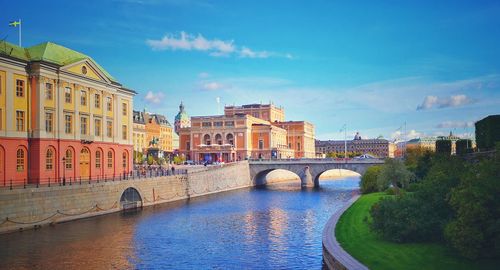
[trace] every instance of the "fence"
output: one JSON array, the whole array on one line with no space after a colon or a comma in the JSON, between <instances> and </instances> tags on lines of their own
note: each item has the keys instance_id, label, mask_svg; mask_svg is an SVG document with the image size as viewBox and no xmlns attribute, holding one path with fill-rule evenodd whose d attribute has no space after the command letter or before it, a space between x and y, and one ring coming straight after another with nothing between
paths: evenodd
<instances>
[{"instance_id":1,"label":"fence","mask_svg":"<svg viewBox=\"0 0 500 270\"><path fill-rule=\"evenodd\" d=\"M4 179L3 184L0 189L11 189L9 190L17 189L36 188L45 187L64 186L81 185L94 183L107 182L147 179L165 177L163 176L184 175L189 171L185 169L177 169L175 170L135 170L128 173L87 177L70 177L48 178L28 179L24 179L22 185L18 181L8 180Z\"/></svg>"}]
</instances>

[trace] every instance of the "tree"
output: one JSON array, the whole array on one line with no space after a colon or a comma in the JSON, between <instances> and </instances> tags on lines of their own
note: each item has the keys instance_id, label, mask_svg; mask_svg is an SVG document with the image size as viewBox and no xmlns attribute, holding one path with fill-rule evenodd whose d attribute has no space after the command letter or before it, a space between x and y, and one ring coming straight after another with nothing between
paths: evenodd
<instances>
[{"instance_id":1,"label":"tree","mask_svg":"<svg viewBox=\"0 0 500 270\"><path fill-rule=\"evenodd\" d=\"M475 123L475 132L477 143L477 148L481 151L489 150L495 148L495 143L500 141L500 115L491 115Z\"/></svg>"},{"instance_id":2,"label":"tree","mask_svg":"<svg viewBox=\"0 0 500 270\"><path fill-rule=\"evenodd\" d=\"M138 164L142 164L143 160L143 153L139 151L135 151L134 149L134 161Z\"/></svg>"},{"instance_id":3,"label":"tree","mask_svg":"<svg viewBox=\"0 0 500 270\"><path fill-rule=\"evenodd\" d=\"M461 139L457 141L456 142L456 154L458 155L462 155L473 152L472 151L472 140L468 139Z\"/></svg>"},{"instance_id":4,"label":"tree","mask_svg":"<svg viewBox=\"0 0 500 270\"><path fill-rule=\"evenodd\" d=\"M185 157L181 156L178 156L178 155L174 157L173 162L176 164L181 164L185 161Z\"/></svg>"},{"instance_id":5,"label":"tree","mask_svg":"<svg viewBox=\"0 0 500 270\"><path fill-rule=\"evenodd\" d=\"M361 192L364 194L370 193L378 191L377 180L378 177L382 168L382 166L373 166L368 168L361 178L360 185Z\"/></svg>"},{"instance_id":6,"label":"tree","mask_svg":"<svg viewBox=\"0 0 500 270\"><path fill-rule=\"evenodd\" d=\"M388 158L385 162L384 166L383 166L377 179L377 183L379 187L379 190L385 190L391 183L394 188L396 195L400 194L399 187L405 188L408 185L412 177L412 173L409 171L401 160Z\"/></svg>"},{"instance_id":7,"label":"tree","mask_svg":"<svg viewBox=\"0 0 500 270\"><path fill-rule=\"evenodd\" d=\"M155 161L152 155L149 155L147 158L147 164L149 165L153 165Z\"/></svg>"},{"instance_id":8,"label":"tree","mask_svg":"<svg viewBox=\"0 0 500 270\"><path fill-rule=\"evenodd\" d=\"M445 139L440 139L442 140L438 140L435 142L436 148L436 153L441 154L448 156L451 156L452 144L451 140Z\"/></svg>"}]
</instances>

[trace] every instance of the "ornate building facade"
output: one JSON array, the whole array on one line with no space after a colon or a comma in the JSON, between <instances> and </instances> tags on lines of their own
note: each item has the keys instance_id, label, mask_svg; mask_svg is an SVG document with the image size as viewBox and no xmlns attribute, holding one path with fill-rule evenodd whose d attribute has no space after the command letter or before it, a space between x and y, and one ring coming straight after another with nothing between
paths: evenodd
<instances>
[{"instance_id":1,"label":"ornate building facade","mask_svg":"<svg viewBox=\"0 0 500 270\"><path fill-rule=\"evenodd\" d=\"M323 141L317 140L315 144L317 153L325 154L333 152L343 154L345 150L345 144L347 143L347 152L357 152L365 154L371 154L381 158L390 157L394 157L394 153L396 149L395 144L385 139L362 139L358 132L354 138L355 139L346 141L342 140L329 140Z\"/></svg>"},{"instance_id":2,"label":"ornate building facade","mask_svg":"<svg viewBox=\"0 0 500 270\"><path fill-rule=\"evenodd\" d=\"M132 168L132 112L134 91L124 87L89 56L50 42L43 43L29 48L24 48L2 41L0 47L0 184L4 185L12 180L13 184L57 182L80 178L101 178L130 172ZM12 154L16 158L5 158Z\"/></svg>"},{"instance_id":3,"label":"ornate building facade","mask_svg":"<svg viewBox=\"0 0 500 270\"><path fill-rule=\"evenodd\" d=\"M170 123L164 115L138 111L133 111L134 131L134 150L146 154L149 148L153 147L150 143L154 140L158 143L153 146L163 153L167 153L169 154L173 152L173 129Z\"/></svg>"},{"instance_id":4,"label":"ornate building facade","mask_svg":"<svg viewBox=\"0 0 500 270\"><path fill-rule=\"evenodd\" d=\"M191 127L179 128L179 150L188 159L198 162L233 161L251 158L257 159L314 157L314 125L303 121L284 122L284 110L271 104L253 104L240 106L225 106L224 115L191 117ZM312 138L312 143L308 141Z\"/></svg>"}]
</instances>

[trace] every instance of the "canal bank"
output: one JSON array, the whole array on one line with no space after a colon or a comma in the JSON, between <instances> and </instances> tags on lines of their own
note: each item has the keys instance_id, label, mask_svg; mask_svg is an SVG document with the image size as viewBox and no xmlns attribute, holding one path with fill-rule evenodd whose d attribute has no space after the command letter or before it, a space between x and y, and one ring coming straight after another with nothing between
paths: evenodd
<instances>
[{"instance_id":1,"label":"canal bank","mask_svg":"<svg viewBox=\"0 0 500 270\"><path fill-rule=\"evenodd\" d=\"M16 188L11 190L7 188L0 189L0 233L36 228L45 225L63 222L121 211L130 204L140 207L148 206L175 201L252 186L249 171L248 162L240 162L221 166L200 168L185 175L179 175L111 181L74 182L70 185L60 186ZM129 193L133 199L128 198Z\"/></svg>"}]
</instances>

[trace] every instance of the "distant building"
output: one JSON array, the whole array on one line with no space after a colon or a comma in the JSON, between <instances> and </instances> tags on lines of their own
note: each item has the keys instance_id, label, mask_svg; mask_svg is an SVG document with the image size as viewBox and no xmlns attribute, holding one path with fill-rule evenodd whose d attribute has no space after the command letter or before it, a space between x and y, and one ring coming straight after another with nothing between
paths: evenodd
<instances>
[{"instance_id":1,"label":"distant building","mask_svg":"<svg viewBox=\"0 0 500 270\"><path fill-rule=\"evenodd\" d=\"M173 128L166 118L166 117L160 114L149 113L144 111L134 111L133 118L134 127L133 134L134 150L141 152L146 154L148 149L152 147L157 148L165 157L165 153L173 153ZM154 140L158 142L157 145L149 145Z\"/></svg>"},{"instance_id":2,"label":"distant building","mask_svg":"<svg viewBox=\"0 0 500 270\"><path fill-rule=\"evenodd\" d=\"M435 152L436 150L436 141L439 140L450 140L452 144L451 154L455 154L456 152L456 142L461 139L460 138L460 137L453 135L451 131L448 136L426 137L417 138L409 140L406 144L406 148L408 149L415 148L420 148L428 150ZM472 140L473 148L475 147L475 140Z\"/></svg>"},{"instance_id":3,"label":"distant building","mask_svg":"<svg viewBox=\"0 0 500 270\"><path fill-rule=\"evenodd\" d=\"M394 157L394 153L396 149L395 144L385 139L362 139L359 133L356 134L353 140L349 140L346 142L343 140L327 140L323 141L317 140L315 144L317 156L325 155L332 152L342 154L344 153L345 145L347 142L347 152L359 152L365 154L372 154L378 157L384 158L387 157Z\"/></svg>"},{"instance_id":4,"label":"distant building","mask_svg":"<svg viewBox=\"0 0 500 270\"><path fill-rule=\"evenodd\" d=\"M179 135L179 130L182 128L189 128L191 125L191 120L189 116L185 110L183 103L181 101L181 103L179 106L179 112L175 117L174 125L176 134Z\"/></svg>"},{"instance_id":5,"label":"distant building","mask_svg":"<svg viewBox=\"0 0 500 270\"><path fill-rule=\"evenodd\" d=\"M304 121L294 121L284 122L284 110L271 104L252 104L240 106L225 106L224 115L191 117L191 127L179 128L179 150L187 158L198 162L209 161L229 161L242 160L248 158L261 158L265 159L278 158L291 158L314 157L314 125Z\"/></svg>"}]
</instances>

